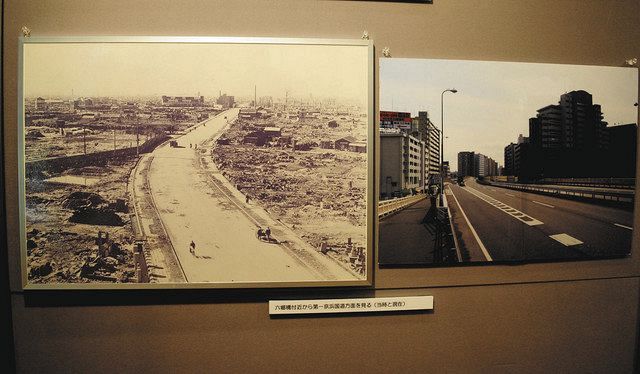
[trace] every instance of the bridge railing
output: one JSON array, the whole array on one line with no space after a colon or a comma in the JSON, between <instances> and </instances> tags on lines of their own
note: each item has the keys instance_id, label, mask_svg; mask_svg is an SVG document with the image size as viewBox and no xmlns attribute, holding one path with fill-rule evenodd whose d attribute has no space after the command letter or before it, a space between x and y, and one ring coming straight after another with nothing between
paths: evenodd
<instances>
[{"instance_id":1,"label":"bridge railing","mask_svg":"<svg viewBox=\"0 0 640 374\"><path fill-rule=\"evenodd\" d=\"M425 194L419 194L415 195L409 196L387 200L380 201L378 205L378 217L382 218L399 211L422 200L428 196Z\"/></svg>"},{"instance_id":2,"label":"bridge railing","mask_svg":"<svg viewBox=\"0 0 640 374\"><path fill-rule=\"evenodd\" d=\"M611 201L623 203L633 203L635 196L635 190L596 188L571 188L571 186L546 185L534 184L521 184L498 182L491 182L491 185L512 189L552 195L560 197L565 197L584 198L598 200Z\"/></svg>"},{"instance_id":3,"label":"bridge railing","mask_svg":"<svg viewBox=\"0 0 640 374\"><path fill-rule=\"evenodd\" d=\"M453 232L448 207L437 207L435 214L435 223L436 231L434 241L433 261L435 264L450 263L455 263L459 261L455 240Z\"/></svg>"},{"instance_id":4,"label":"bridge railing","mask_svg":"<svg viewBox=\"0 0 640 374\"><path fill-rule=\"evenodd\" d=\"M575 186L592 187L614 188L629 189L635 188L635 178L615 178L545 178L539 181L542 184L554 184Z\"/></svg>"}]
</instances>

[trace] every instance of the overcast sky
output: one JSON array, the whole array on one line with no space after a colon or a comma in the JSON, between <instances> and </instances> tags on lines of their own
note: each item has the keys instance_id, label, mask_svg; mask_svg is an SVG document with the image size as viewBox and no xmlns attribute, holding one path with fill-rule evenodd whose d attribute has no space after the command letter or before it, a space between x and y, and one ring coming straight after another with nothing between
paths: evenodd
<instances>
[{"instance_id":1,"label":"overcast sky","mask_svg":"<svg viewBox=\"0 0 640 374\"><path fill-rule=\"evenodd\" d=\"M193 96L199 93L208 97L217 96L220 90L230 95L253 97L255 84L258 96L284 97L287 90L291 97L333 97L359 100L361 105L366 105L367 91L367 47L302 45L147 43L98 43L84 44L59 43L55 44L24 44L24 71L25 97L71 95L72 89L75 96L129 96L148 95Z\"/></svg>"},{"instance_id":2,"label":"overcast sky","mask_svg":"<svg viewBox=\"0 0 640 374\"><path fill-rule=\"evenodd\" d=\"M536 115L537 109L553 104L557 104L562 94L575 90L584 90L592 94L594 103L601 105L605 120L611 125L618 123L636 123L638 115L634 104L638 99L638 68L626 68L523 63L386 58L380 60L380 111L390 110L410 112L415 116L418 111L428 110L433 123L440 128L441 122L441 94L445 89L454 88L458 90L457 94L449 93L444 94L444 140L445 160L451 160L452 171L457 169L457 152L462 151L476 151L491 157L502 165L504 161L504 147L511 142L516 142L519 133L528 136L528 120Z\"/></svg>"}]
</instances>

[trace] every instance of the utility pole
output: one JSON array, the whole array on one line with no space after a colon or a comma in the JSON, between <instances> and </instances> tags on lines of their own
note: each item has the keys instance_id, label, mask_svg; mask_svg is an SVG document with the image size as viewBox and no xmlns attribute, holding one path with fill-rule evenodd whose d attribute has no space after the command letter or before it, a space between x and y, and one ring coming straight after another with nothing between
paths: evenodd
<instances>
[{"instance_id":1,"label":"utility pole","mask_svg":"<svg viewBox=\"0 0 640 374\"><path fill-rule=\"evenodd\" d=\"M444 150L444 103L443 99L446 92L450 92L454 94L458 92L455 88L451 88L453 89L448 89L444 90L441 94L441 120L440 143L440 199L440 203L441 207L444 203L443 201L444 189L444 170L443 166Z\"/></svg>"},{"instance_id":2,"label":"utility pole","mask_svg":"<svg viewBox=\"0 0 640 374\"><path fill-rule=\"evenodd\" d=\"M83 124L83 146L85 156L87 154L86 141L86 124Z\"/></svg>"}]
</instances>

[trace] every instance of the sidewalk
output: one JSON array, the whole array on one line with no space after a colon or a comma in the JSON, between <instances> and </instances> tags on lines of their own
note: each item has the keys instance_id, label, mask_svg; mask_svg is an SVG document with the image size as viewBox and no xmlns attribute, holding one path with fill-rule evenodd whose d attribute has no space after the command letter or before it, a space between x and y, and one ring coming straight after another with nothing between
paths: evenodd
<instances>
[{"instance_id":1,"label":"sidewalk","mask_svg":"<svg viewBox=\"0 0 640 374\"><path fill-rule=\"evenodd\" d=\"M433 257L435 234L435 226L424 223L426 215L431 204L429 199L425 199L399 212L380 221L379 228L379 249L378 260L380 265L424 265L433 263Z\"/></svg>"},{"instance_id":2,"label":"sidewalk","mask_svg":"<svg viewBox=\"0 0 640 374\"><path fill-rule=\"evenodd\" d=\"M144 241L144 251L147 258L151 282L166 283L184 283L188 281L175 254L174 250L157 213L149 187L146 175L153 159L153 154L149 153L142 156L137 165L131 173L129 184L129 192L133 208L132 218L137 239Z\"/></svg>"}]
</instances>

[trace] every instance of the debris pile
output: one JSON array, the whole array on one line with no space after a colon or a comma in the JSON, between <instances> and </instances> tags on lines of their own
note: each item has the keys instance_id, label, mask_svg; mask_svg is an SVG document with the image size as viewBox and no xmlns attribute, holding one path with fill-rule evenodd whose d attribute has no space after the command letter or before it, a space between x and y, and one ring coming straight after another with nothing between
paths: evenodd
<instances>
[{"instance_id":1,"label":"debris pile","mask_svg":"<svg viewBox=\"0 0 640 374\"><path fill-rule=\"evenodd\" d=\"M60 283L135 282L135 263L133 250L134 234L130 224L128 195L126 182L134 163L134 159L123 160L103 166L91 166L67 170L58 175L89 175L99 179L98 183L88 186L65 183L51 183L35 177L26 181L26 208L27 236L26 241L28 276L30 283ZM109 233L108 240L105 233Z\"/></svg>"},{"instance_id":2,"label":"debris pile","mask_svg":"<svg viewBox=\"0 0 640 374\"><path fill-rule=\"evenodd\" d=\"M247 137L260 129L249 120L239 120L227 130L223 137L224 141L217 141L211 152L213 161L224 176L252 201L255 200L273 216L290 227L315 248L324 244L336 250L328 254L350 264L350 250L357 243L364 247L366 235L366 208L367 166L366 154L333 148L328 149L317 146L324 140L350 136L351 132L327 132L326 122L317 121L317 127L308 120L307 125L276 118L260 125L281 129L282 135L293 139L288 143L279 142L272 137L258 142L246 141ZM350 131L345 125L339 131Z\"/></svg>"},{"instance_id":3,"label":"debris pile","mask_svg":"<svg viewBox=\"0 0 640 374\"><path fill-rule=\"evenodd\" d=\"M124 220L116 213L119 211L124 213L127 209L123 199L117 199L116 202L110 203L97 194L83 191L74 191L62 202L62 207L72 211L73 213L69 220L70 222L94 225L113 226L120 226L124 225Z\"/></svg>"},{"instance_id":4,"label":"debris pile","mask_svg":"<svg viewBox=\"0 0 640 374\"><path fill-rule=\"evenodd\" d=\"M86 238L80 235L59 230L45 232L33 229L27 233L27 253L29 260L29 280L34 283L59 282L67 283L72 282L104 281L109 282L129 282L134 281L134 272L131 264L133 254L124 248L122 244L109 239L108 233L103 237L102 232L98 230L98 236L93 244L87 243ZM61 242L68 245L66 252L52 256L53 249L50 243L59 246Z\"/></svg>"}]
</instances>

